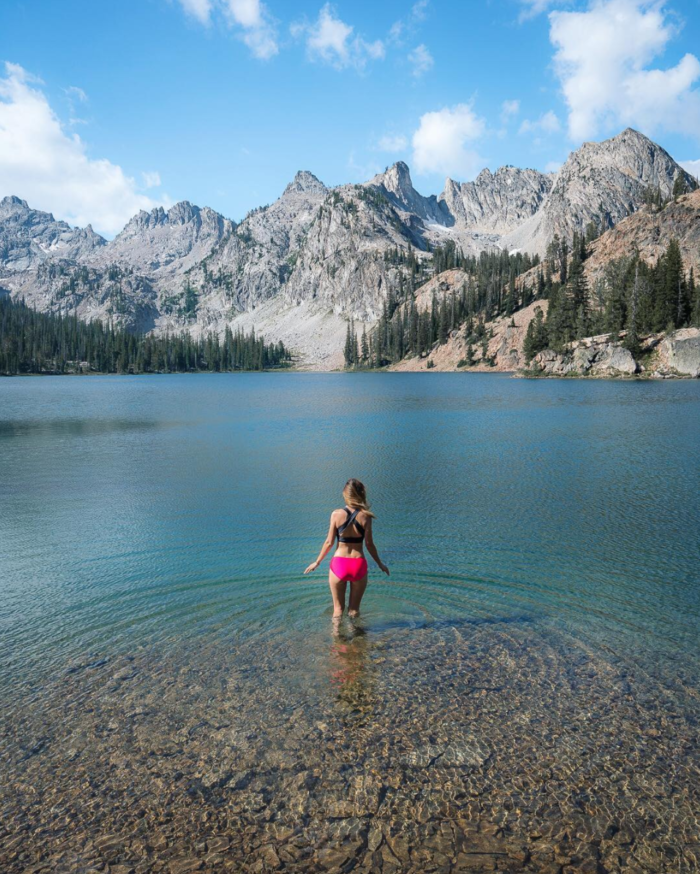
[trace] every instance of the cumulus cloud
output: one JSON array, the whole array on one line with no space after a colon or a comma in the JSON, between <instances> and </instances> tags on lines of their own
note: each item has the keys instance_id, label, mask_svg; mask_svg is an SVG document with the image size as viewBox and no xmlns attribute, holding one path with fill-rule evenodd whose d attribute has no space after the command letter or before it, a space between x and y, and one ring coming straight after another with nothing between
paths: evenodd
<instances>
[{"instance_id":1,"label":"cumulus cloud","mask_svg":"<svg viewBox=\"0 0 700 874\"><path fill-rule=\"evenodd\" d=\"M460 104L453 107L427 113L422 116L412 139L413 153L413 163L418 173L440 173L454 176L469 177L479 170L483 162L478 153L468 146L481 137L485 130L485 121L476 115L470 104Z\"/></svg>"},{"instance_id":2,"label":"cumulus cloud","mask_svg":"<svg viewBox=\"0 0 700 874\"><path fill-rule=\"evenodd\" d=\"M540 134L552 134L561 131L561 124L558 118L554 112L550 110L541 115L537 120L524 119L519 128L519 134L531 133Z\"/></svg>"},{"instance_id":3,"label":"cumulus cloud","mask_svg":"<svg viewBox=\"0 0 700 874\"><path fill-rule=\"evenodd\" d=\"M275 28L265 5L259 0L225 0L226 11L230 20L242 29L241 38L256 58L267 60L279 52Z\"/></svg>"},{"instance_id":4,"label":"cumulus cloud","mask_svg":"<svg viewBox=\"0 0 700 874\"><path fill-rule=\"evenodd\" d=\"M403 135L394 135L388 134L381 137L377 144L380 151L391 153L402 152L408 147L408 139Z\"/></svg>"},{"instance_id":5,"label":"cumulus cloud","mask_svg":"<svg viewBox=\"0 0 700 874\"><path fill-rule=\"evenodd\" d=\"M385 55L385 46L382 40L367 42L362 36L354 35L354 27L339 19L335 8L327 2L321 9L317 20L313 23L296 23L291 28L292 35L296 37L305 37L308 57L312 60L324 62L338 69L352 67L363 69L368 60L382 59Z\"/></svg>"},{"instance_id":6,"label":"cumulus cloud","mask_svg":"<svg viewBox=\"0 0 700 874\"><path fill-rule=\"evenodd\" d=\"M501 112L501 119L504 124L512 117L518 114L520 110L520 101L516 99L511 100L507 100L502 103Z\"/></svg>"},{"instance_id":7,"label":"cumulus cloud","mask_svg":"<svg viewBox=\"0 0 700 874\"><path fill-rule=\"evenodd\" d=\"M150 210L160 203L140 192L135 180L126 175L122 168L105 159L93 159L88 156L86 146L78 135L69 133L50 106L41 87L42 83L18 65L5 63L5 77L0 79L0 194L17 194L35 207L53 212L57 217L81 226L90 223L99 231L109 235L117 232L140 209Z\"/></svg>"},{"instance_id":8,"label":"cumulus cloud","mask_svg":"<svg viewBox=\"0 0 700 874\"><path fill-rule=\"evenodd\" d=\"M212 4L211 0L180 0L181 5L186 13L203 24L208 24L209 22L212 10Z\"/></svg>"},{"instance_id":9,"label":"cumulus cloud","mask_svg":"<svg viewBox=\"0 0 700 874\"><path fill-rule=\"evenodd\" d=\"M419 78L433 67L434 61L432 54L424 44L420 44L412 51L408 54L408 59L413 68L412 73L415 78Z\"/></svg>"},{"instance_id":10,"label":"cumulus cloud","mask_svg":"<svg viewBox=\"0 0 700 874\"><path fill-rule=\"evenodd\" d=\"M186 13L205 25L209 24L216 10L229 24L237 29L237 35L248 47L256 58L266 60L279 53L279 48L275 24L264 3L259 0L179 0Z\"/></svg>"},{"instance_id":11,"label":"cumulus cloud","mask_svg":"<svg viewBox=\"0 0 700 874\"><path fill-rule=\"evenodd\" d=\"M693 176L700 181L700 158L695 160L688 160L679 162L682 167L689 173Z\"/></svg>"},{"instance_id":12,"label":"cumulus cloud","mask_svg":"<svg viewBox=\"0 0 700 874\"><path fill-rule=\"evenodd\" d=\"M568 108L568 128L570 136L577 140L594 137L601 132L631 125L651 134L658 129L700 136L700 92L692 87L700 77L700 60L689 52L675 66L665 69L651 67L652 61L663 53L676 31L660 0L593 0L586 11L554 12L550 13L550 39L555 48L554 65Z\"/></svg>"}]
</instances>

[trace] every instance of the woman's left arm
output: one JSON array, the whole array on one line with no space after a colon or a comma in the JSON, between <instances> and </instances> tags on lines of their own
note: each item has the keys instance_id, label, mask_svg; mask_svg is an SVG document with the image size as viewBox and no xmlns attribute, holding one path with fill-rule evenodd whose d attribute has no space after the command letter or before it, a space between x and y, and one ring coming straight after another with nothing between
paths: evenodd
<instances>
[{"instance_id":1,"label":"woman's left arm","mask_svg":"<svg viewBox=\"0 0 700 874\"><path fill-rule=\"evenodd\" d=\"M315 571L332 547L335 539L336 529L336 524L334 518L334 512L331 514L329 530L318 557L316 561L309 565L304 572L304 574Z\"/></svg>"}]
</instances>

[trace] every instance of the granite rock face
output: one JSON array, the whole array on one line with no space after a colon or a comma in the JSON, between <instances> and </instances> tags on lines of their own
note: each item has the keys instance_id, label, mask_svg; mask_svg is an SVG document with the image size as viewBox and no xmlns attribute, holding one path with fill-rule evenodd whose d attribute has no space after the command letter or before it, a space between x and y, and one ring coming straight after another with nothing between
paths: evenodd
<instances>
[{"instance_id":1,"label":"granite rock face","mask_svg":"<svg viewBox=\"0 0 700 874\"><path fill-rule=\"evenodd\" d=\"M208 207L200 208L184 200L166 211L160 206L149 213L142 211L132 218L115 239L108 243L91 259L92 263L104 265L116 263L147 275L157 275L164 281L183 274L209 256L216 245L233 231L235 224Z\"/></svg>"},{"instance_id":2,"label":"granite rock face","mask_svg":"<svg viewBox=\"0 0 700 874\"><path fill-rule=\"evenodd\" d=\"M656 372L660 375L671 375L678 374L695 378L700 378L700 328L687 328L675 332L662 340L659 345L658 350L659 365Z\"/></svg>"},{"instance_id":3,"label":"granite rock face","mask_svg":"<svg viewBox=\"0 0 700 874\"><path fill-rule=\"evenodd\" d=\"M599 337L587 338L573 343L562 353L549 350L544 350L536 355L530 366L533 371L540 371L543 375L562 376L582 376L605 377L634 376L638 371L639 366L630 352L617 341L613 341L608 334Z\"/></svg>"},{"instance_id":4,"label":"granite rock face","mask_svg":"<svg viewBox=\"0 0 700 874\"><path fill-rule=\"evenodd\" d=\"M26 201L14 196L8 196L0 200L0 269L4 272L21 272L30 270L47 261L55 258L72 259L86 259L106 245L106 241L89 226L85 229L73 228L63 221L56 221L52 214L30 208Z\"/></svg>"},{"instance_id":5,"label":"granite rock face","mask_svg":"<svg viewBox=\"0 0 700 874\"><path fill-rule=\"evenodd\" d=\"M555 174L545 174L529 169L523 170L506 165L493 173L484 168L474 182L460 183L448 178L439 201L455 223L469 230L500 234L506 234L513 231L538 212L552 188Z\"/></svg>"}]
</instances>

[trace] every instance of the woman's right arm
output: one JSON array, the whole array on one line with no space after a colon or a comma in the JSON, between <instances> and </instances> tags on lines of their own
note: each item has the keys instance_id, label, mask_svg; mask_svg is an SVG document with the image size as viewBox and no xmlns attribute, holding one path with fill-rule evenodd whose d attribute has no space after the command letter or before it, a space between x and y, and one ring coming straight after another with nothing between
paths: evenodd
<instances>
[{"instance_id":1,"label":"woman's right arm","mask_svg":"<svg viewBox=\"0 0 700 874\"><path fill-rule=\"evenodd\" d=\"M372 527L372 518L368 516L365 528L365 542L368 551L378 566L385 574L389 575L389 569L380 559L375 545L373 540Z\"/></svg>"},{"instance_id":2,"label":"woman's right arm","mask_svg":"<svg viewBox=\"0 0 700 874\"><path fill-rule=\"evenodd\" d=\"M315 571L330 550L332 549L335 538L336 524L334 517L335 511L331 514L329 530L318 557L316 561L309 565L303 573L306 574Z\"/></svg>"}]
</instances>

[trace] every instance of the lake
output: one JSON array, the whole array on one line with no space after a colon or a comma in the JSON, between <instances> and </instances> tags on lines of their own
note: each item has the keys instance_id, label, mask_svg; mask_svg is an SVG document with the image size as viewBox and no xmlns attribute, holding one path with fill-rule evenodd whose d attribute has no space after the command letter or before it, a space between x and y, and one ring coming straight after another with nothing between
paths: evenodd
<instances>
[{"instance_id":1,"label":"lake","mask_svg":"<svg viewBox=\"0 0 700 874\"><path fill-rule=\"evenodd\" d=\"M0 866L3 871L148 871L332 870L697 871L700 857L700 583L700 381L519 380L500 374L268 374L21 378L0 380L0 763ZM332 627L326 563L312 576L301 572L316 556L349 475L364 480L376 516L375 541L392 577L381 577L373 565L360 619Z\"/></svg>"}]
</instances>

